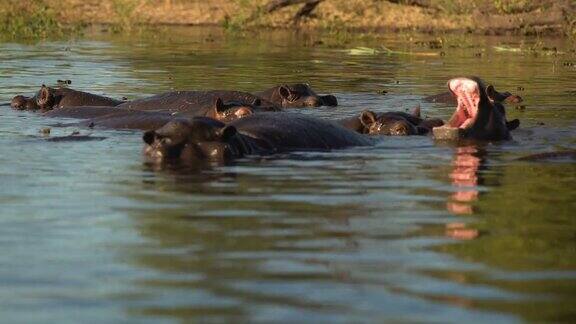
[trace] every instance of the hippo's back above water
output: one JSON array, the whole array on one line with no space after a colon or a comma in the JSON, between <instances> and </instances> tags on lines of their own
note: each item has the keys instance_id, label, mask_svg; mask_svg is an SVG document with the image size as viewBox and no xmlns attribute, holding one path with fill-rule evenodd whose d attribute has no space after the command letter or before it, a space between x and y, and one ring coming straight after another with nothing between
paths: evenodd
<instances>
[{"instance_id":1,"label":"hippo's back above water","mask_svg":"<svg viewBox=\"0 0 576 324\"><path fill-rule=\"evenodd\" d=\"M338 149L351 146L362 146L373 145L373 139L355 132L347 129L336 123L307 115L292 113L260 113L237 120L231 123L241 134L257 139L263 140L282 151L300 150L304 148L314 150L325 150Z\"/></svg>"},{"instance_id":2,"label":"hippo's back above water","mask_svg":"<svg viewBox=\"0 0 576 324\"><path fill-rule=\"evenodd\" d=\"M42 114L43 116L48 117L70 118L85 119L94 118L123 111L117 107L101 106L81 106L79 107L67 107L50 110Z\"/></svg>"},{"instance_id":3,"label":"hippo's back above water","mask_svg":"<svg viewBox=\"0 0 576 324\"><path fill-rule=\"evenodd\" d=\"M260 103L256 106L260 106L266 110L279 110L276 106L269 102L262 100L258 97L245 92L221 90L210 90L208 91L177 91L164 93L145 98L133 100L119 105L118 108L126 108L138 110L167 110L171 112L183 112L193 110L198 110L198 116L204 115L218 97L225 102L233 101L243 104L251 104ZM204 109L207 111L199 111Z\"/></svg>"}]
</instances>

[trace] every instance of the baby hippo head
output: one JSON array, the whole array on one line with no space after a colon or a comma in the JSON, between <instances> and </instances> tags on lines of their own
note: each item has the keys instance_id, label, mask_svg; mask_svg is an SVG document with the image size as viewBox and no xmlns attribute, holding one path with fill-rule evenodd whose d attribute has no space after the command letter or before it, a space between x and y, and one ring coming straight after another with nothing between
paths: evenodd
<instances>
[{"instance_id":1,"label":"baby hippo head","mask_svg":"<svg viewBox=\"0 0 576 324\"><path fill-rule=\"evenodd\" d=\"M153 163L182 163L191 165L206 162L226 163L240 154L232 143L237 135L236 129L232 126L227 126L221 122L210 118L202 117L196 117L190 120L175 120L171 121L159 129L154 131L148 131L144 133L143 138L145 145L142 153Z\"/></svg>"},{"instance_id":2,"label":"baby hippo head","mask_svg":"<svg viewBox=\"0 0 576 324\"><path fill-rule=\"evenodd\" d=\"M360 121L364 127L365 133L372 135L406 136L411 135L417 135L418 131L416 127L407 120L399 116L392 116L384 114L378 115L371 111L365 109L360 116Z\"/></svg>"},{"instance_id":3,"label":"baby hippo head","mask_svg":"<svg viewBox=\"0 0 576 324\"><path fill-rule=\"evenodd\" d=\"M332 106L337 106L338 104L336 97L332 95L317 95L308 84L298 83L297 84L283 85L278 88L278 94L281 98L281 107L309 107Z\"/></svg>"},{"instance_id":4,"label":"baby hippo head","mask_svg":"<svg viewBox=\"0 0 576 324\"><path fill-rule=\"evenodd\" d=\"M55 104L56 100L53 89L42 85L41 89L38 92L34 97L28 97L20 95L14 97L11 102L11 108L19 110L48 110L52 109Z\"/></svg>"}]
</instances>

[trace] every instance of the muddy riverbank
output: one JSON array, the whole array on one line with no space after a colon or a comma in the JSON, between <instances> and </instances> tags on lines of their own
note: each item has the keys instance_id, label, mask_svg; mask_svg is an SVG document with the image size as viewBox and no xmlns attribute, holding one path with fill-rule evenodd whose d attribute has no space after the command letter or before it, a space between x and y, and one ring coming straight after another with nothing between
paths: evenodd
<instances>
[{"instance_id":1,"label":"muddy riverbank","mask_svg":"<svg viewBox=\"0 0 576 324\"><path fill-rule=\"evenodd\" d=\"M372 31L414 31L436 33L465 32L486 35L543 35L576 36L576 4L569 0L552 1L548 0L467 1L455 0L387 1L338 0L323 0L308 14L300 14L303 4L296 4L269 11L268 0L225 1L221 0L200 1L194 0L38 0L10 1L0 5L0 32L18 34L18 28L29 28L25 20L40 14L44 20L35 19L34 24L44 23L48 27L39 26L37 32L41 33L48 28L56 26L82 26L100 24L114 26L116 30L128 30L141 26L176 25L217 25L232 29L270 28Z\"/></svg>"}]
</instances>

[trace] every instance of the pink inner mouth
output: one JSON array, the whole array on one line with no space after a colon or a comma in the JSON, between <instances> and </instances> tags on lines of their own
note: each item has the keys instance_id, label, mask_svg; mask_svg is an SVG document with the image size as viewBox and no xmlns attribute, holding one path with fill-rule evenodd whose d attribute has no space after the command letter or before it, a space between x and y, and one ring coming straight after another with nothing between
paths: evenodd
<instances>
[{"instance_id":1,"label":"pink inner mouth","mask_svg":"<svg viewBox=\"0 0 576 324\"><path fill-rule=\"evenodd\" d=\"M470 127L475 120L478 112L478 105L480 101L480 95L478 83L473 80L465 78L457 78L449 81L448 86L450 90L457 98L457 107L455 112L449 121L449 125L453 127L464 128Z\"/></svg>"}]
</instances>

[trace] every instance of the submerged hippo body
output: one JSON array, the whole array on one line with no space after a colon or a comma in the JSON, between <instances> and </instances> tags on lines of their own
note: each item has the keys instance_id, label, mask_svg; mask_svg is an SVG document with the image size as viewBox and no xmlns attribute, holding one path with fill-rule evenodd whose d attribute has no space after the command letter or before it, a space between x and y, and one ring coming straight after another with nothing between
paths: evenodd
<instances>
[{"instance_id":1,"label":"submerged hippo body","mask_svg":"<svg viewBox=\"0 0 576 324\"><path fill-rule=\"evenodd\" d=\"M420 117L420 109L416 108L412 114L401 112L390 112L376 113L369 110L362 111L360 115L340 120L338 122L345 127L362 134L379 135L406 136L409 135L425 135L429 133L433 127L441 126L444 124L442 120L437 118L424 119Z\"/></svg>"},{"instance_id":2,"label":"submerged hippo body","mask_svg":"<svg viewBox=\"0 0 576 324\"><path fill-rule=\"evenodd\" d=\"M511 126L506 120L504 106L499 102L493 99L495 95L495 91L492 85L486 86L484 82L478 77L461 77L452 79L448 81L448 87L450 91L455 97L457 101L457 108L445 127L434 128L434 136L439 139L463 139L484 140L491 141L512 139L509 130Z\"/></svg>"},{"instance_id":3,"label":"submerged hippo body","mask_svg":"<svg viewBox=\"0 0 576 324\"><path fill-rule=\"evenodd\" d=\"M66 118L89 119L107 116L105 120L110 120L116 116L120 116L125 120L134 116L135 120L140 120L142 116L152 116L155 114L144 114L156 112L158 116L163 115L167 115L175 117L189 118L197 116L201 113L206 117L214 118L225 122L246 116L253 113L254 109L250 106L233 103L224 104L218 97L211 105L203 107L203 109L189 111L185 110L172 112L169 110L137 110L128 108L97 106L69 107L61 108L45 112L43 115L47 117L59 117ZM137 128L140 129L149 129L147 128Z\"/></svg>"},{"instance_id":4,"label":"submerged hippo body","mask_svg":"<svg viewBox=\"0 0 576 324\"><path fill-rule=\"evenodd\" d=\"M45 111L57 108L85 106L116 106L124 102L117 100L111 98L72 89L66 88L52 88L42 85L42 86L38 93L32 97L21 96L21 95L14 97L11 102L11 107L18 110L41 110Z\"/></svg>"},{"instance_id":5,"label":"submerged hippo body","mask_svg":"<svg viewBox=\"0 0 576 324\"><path fill-rule=\"evenodd\" d=\"M113 107L91 106L84 107L70 107L55 109L41 114L46 117L65 118L83 119L83 121L72 124L92 128L121 129L127 129L150 130L159 128L168 122L174 119L180 118L179 116L166 112L139 111L128 109L121 109Z\"/></svg>"},{"instance_id":6,"label":"submerged hippo body","mask_svg":"<svg viewBox=\"0 0 576 324\"><path fill-rule=\"evenodd\" d=\"M176 120L188 120L185 118L176 116L168 112L146 111L138 111L127 109L121 109L121 111L108 114L93 118L80 122L81 127L82 126L93 128L99 128L123 130L154 130L159 128L171 121Z\"/></svg>"},{"instance_id":7,"label":"submerged hippo body","mask_svg":"<svg viewBox=\"0 0 576 324\"><path fill-rule=\"evenodd\" d=\"M189 163L197 163L205 161L227 162L248 155L268 155L278 153L298 151L324 151L354 146L366 146L375 144L372 139L344 128L336 123L306 115L286 113L262 113L252 115L232 122L227 125L213 119L199 117L188 120L175 120L154 131L147 131L143 137L145 144L143 152L146 157L155 162L166 162L171 161Z\"/></svg>"},{"instance_id":8,"label":"submerged hippo body","mask_svg":"<svg viewBox=\"0 0 576 324\"><path fill-rule=\"evenodd\" d=\"M249 93L237 91L219 90L211 90L209 91L177 91L164 93L145 98L129 101L119 105L119 108L125 108L137 110L160 111L166 111L174 113L187 113L189 117L200 116L206 116L206 113L211 109L213 104L217 99L221 99L222 103L238 106L246 106L255 111L277 111L281 109L273 104Z\"/></svg>"},{"instance_id":9,"label":"submerged hippo body","mask_svg":"<svg viewBox=\"0 0 576 324\"><path fill-rule=\"evenodd\" d=\"M336 97L332 95L318 95L308 84L298 83L297 84L283 85L277 86L255 94L256 95L279 106L284 108L295 107L308 107L331 106L337 106L338 104Z\"/></svg>"},{"instance_id":10,"label":"submerged hippo body","mask_svg":"<svg viewBox=\"0 0 576 324\"><path fill-rule=\"evenodd\" d=\"M123 110L115 107L103 106L81 106L79 107L67 107L50 110L43 113L41 115L47 117L66 118L87 119L117 113Z\"/></svg>"},{"instance_id":11,"label":"submerged hippo body","mask_svg":"<svg viewBox=\"0 0 576 324\"><path fill-rule=\"evenodd\" d=\"M224 122L228 122L254 114L254 106L242 105L235 103L224 104L220 98L217 98L211 105L200 110L183 110L170 112L170 110L138 110L127 108L115 108L108 113L98 114L98 110L94 108L94 118L91 118L81 124L85 126L101 128L118 129L129 129L154 130L173 120L187 120L194 117L205 117L215 119ZM204 115L197 115L200 113Z\"/></svg>"}]
</instances>

